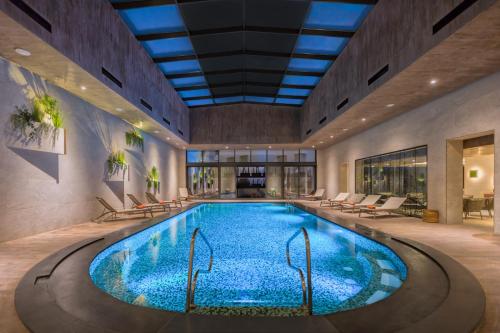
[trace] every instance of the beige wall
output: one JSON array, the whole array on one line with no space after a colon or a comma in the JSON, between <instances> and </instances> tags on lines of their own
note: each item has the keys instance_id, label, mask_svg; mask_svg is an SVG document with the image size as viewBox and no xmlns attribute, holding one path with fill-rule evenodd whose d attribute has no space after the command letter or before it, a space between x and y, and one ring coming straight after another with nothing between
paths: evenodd
<instances>
[{"instance_id":1,"label":"beige wall","mask_svg":"<svg viewBox=\"0 0 500 333\"><path fill-rule=\"evenodd\" d=\"M126 147L124 133L131 128L127 123L97 108L62 89L52 85L28 71L0 58L0 223L0 242L87 221L102 211L94 196L102 196L117 208L130 205L128 199L123 203L125 193L134 193L143 199L146 188L145 176L154 164L159 170L161 186L159 195L163 198L171 198L177 195L179 176L183 152L145 133L145 153ZM57 98L64 113L65 128L67 135L65 156L23 149L12 148L9 119L16 105L29 104L28 98L33 96L34 91L47 93ZM111 149L125 150L127 160L130 166L130 181L123 183L105 182L106 160Z\"/></svg>"},{"instance_id":2,"label":"beige wall","mask_svg":"<svg viewBox=\"0 0 500 333\"><path fill-rule=\"evenodd\" d=\"M475 197L483 197L484 194L493 192L494 186L494 155L479 155L475 156L464 158L464 193L468 195L472 195ZM477 170L477 177L473 178L470 177L470 170Z\"/></svg>"},{"instance_id":3,"label":"beige wall","mask_svg":"<svg viewBox=\"0 0 500 333\"><path fill-rule=\"evenodd\" d=\"M451 223L460 223L446 218L446 140L489 131L495 131L495 156L500 156L500 88L500 72L473 83L423 106L392 119L333 146L318 151L318 187L326 187L328 196L332 196L339 191L339 177L341 164L347 162L349 166L349 190L354 192L354 168L356 159L422 145L428 145L428 188L429 208L439 210L442 222ZM500 189L500 158L495 159L495 187ZM495 231L500 234L500 215L497 214ZM495 198L496 210L500 209L498 190Z\"/></svg>"}]
</instances>

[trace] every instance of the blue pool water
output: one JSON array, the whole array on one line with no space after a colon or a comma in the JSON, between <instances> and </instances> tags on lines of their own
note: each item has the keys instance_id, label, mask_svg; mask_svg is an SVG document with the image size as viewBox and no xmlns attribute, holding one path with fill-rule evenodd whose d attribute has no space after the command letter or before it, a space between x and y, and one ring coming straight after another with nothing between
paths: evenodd
<instances>
[{"instance_id":1,"label":"blue pool water","mask_svg":"<svg viewBox=\"0 0 500 333\"><path fill-rule=\"evenodd\" d=\"M195 304L199 306L249 306L296 307L302 305L302 289L299 275L286 264L286 242L300 227L305 227L310 237L313 293L313 314L325 314L365 306L387 297L400 287L406 276L406 267L399 257L387 247L297 208L273 203L215 203L201 205L196 207L112 245L96 256L90 267L90 275L94 283L101 289L115 297L128 303L174 311L183 312L185 306L190 239L195 228L199 227L213 247L214 255L212 273L200 274L195 294ZM304 238L300 235L290 245L292 263L306 271ZM194 270L207 268L210 252L199 236L196 242Z\"/></svg>"}]
</instances>

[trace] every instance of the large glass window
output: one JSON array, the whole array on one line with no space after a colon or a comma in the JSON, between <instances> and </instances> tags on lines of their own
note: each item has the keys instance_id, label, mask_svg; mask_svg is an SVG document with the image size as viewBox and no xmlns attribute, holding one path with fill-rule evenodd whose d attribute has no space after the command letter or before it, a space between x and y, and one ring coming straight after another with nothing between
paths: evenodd
<instances>
[{"instance_id":1,"label":"large glass window","mask_svg":"<svg viewBox=\"0 0 500 333\"><path fill-rule=\"evenodd\" d=\"M201 163L202 161L202 151L196 150L188 150L187 153L187 162L190 163Z\"/></svg>"},{"instance_id":2,"label":"large glass window","mask_svg":"<svg viewBox=\"0 0 500 333\"><path fill-rule=\"evenodd\" d=\"M203 168L201 167L188 167L187 170L187 183L188 189L192 195L196 195L195 196L204 194L203 193Z\"/></svg>"},{"instance_id":3,"label":"large glass window","mask_svg":"<svg viewBox=\"0 0 500 333\"><path fill-rule=\"evenodd\" d=\"M282 170L281 166L266 166L266 198L282 198Z\"/></svg>"},{"instance_id":4,"label":"large glass window","mask_svg":"<svg viewBox=\"0 0 500 333\"><path fill-rule=\"evenodd\" d=\"M419 215L427 205L427 147L418 147L418 148L395 152L363 159L357 160L355 165L356 179L355 185L357 193L374 194L379 194L386 198L393 196L407 197L404 207L404 211L411 215Z\"/></svg>"},{"instance_id":5,"label":"large glass window","mask_svg":"<svg viewBox=\"0 0 500 333\"><path fill-rule=\"evenodd\" d=\"M203 196L206 198L214 198L218 197L219 193L218 192L218 184L219 186L218 177L218 168L216 167L204 167L203 176L203 186L204 192Z\"/></svg>"},{"instance_id":6,"label":"large glass window","mask_svg":"<svg viewBox=\"0 0 500 333\"><path fill-rule=\"evenodd\" d=\"M254 162L266 162L266 150L252 150L251 153L251 161Z\"/></svg>"},{"instance_id":7,"label":"large glass window","mask_svg":"<svg viewBox=\"0 0 500 333\"><path fill-rule=\"evenodd\" d=\"M275 163L280 162L284 162L283 150L269 150L267 151L268 157L268 162L272 162Z\"/></svg>"},{"instance_id":8,"label":"large glass window","mask_svg":"<svg viewBox=\"0 0 500 333\"><path fill-rule=\"evenodd\" d=\"M300 167L299 170L299 190L300 195L306 195L311 194L314 190L315 192L315 167L309 166L307 167Z\"/></svg>"},{"instance_id":9,"label":"large glass window","mask_svg":"<svg viewBox=\"0 0 500 333\"><path fill-rule=\"evenodd\" d=\"M313 149L301 149L300 152L300 162L315 162L316 160L316 151Z\"/></svg>"},{"instance_id":10,"label":"large glass window","mask_svg":"<svg viewBox=\"0 0 500 333\"><path fill-rule=\"evenodd\" d=\"M296 150L284 150L284 161L282 162L299 162L299 151L298 149Z\"/></svg>"},{"instance_id":11,"label":"large glass window","mask_svg":"<svg viewBox=\"0 0 500 333\"><path fill-rule=\"evenodd\" d=\"M218 151L203 151L203 162L206 163L211 163L218 162L219 158L218 153Z\"/></svg>"},{"instance_id":12,"label":"large glass window","mask_svg":"<svg viewBox=\"0 0 500 333\"><path fill-rule=\"evenodd\" d=\"M236 162L250 162L250 150L237 150L235 151L236 155Z\"/></svg>"},{"instance_id":13,"label":"large glass window","mask_svg":"<svg viewBox=\"0 0 500 333\"><path fill-rule=\"evenodd\" d=\"M235 151L233 150L223 150L219 151L219 161L223 163L231 162L235 162Z\"/></svg>"},{"instance_id":14,"label":"large glass window","mask_svg":"<svg viewBox=\"0 0 500 333\"><path fill-rule=\"evenodd\" d=\"M284 167L284 185L285 197L290 198L294 198L298 197L299 190L298 186L299 184L299 168L294 166L292 167Z\"/></svg>"},{"instance_id":15,"label":"large glass window","mask_svg":"<svg viewBox=\"0 0 500 333\"><path fill-rule=\"evenodd\" d=\"M236 172L234 167L221 167L221 193L220 197L224 199L231 199L236 198Z\"/></svg>"}]
</instances>

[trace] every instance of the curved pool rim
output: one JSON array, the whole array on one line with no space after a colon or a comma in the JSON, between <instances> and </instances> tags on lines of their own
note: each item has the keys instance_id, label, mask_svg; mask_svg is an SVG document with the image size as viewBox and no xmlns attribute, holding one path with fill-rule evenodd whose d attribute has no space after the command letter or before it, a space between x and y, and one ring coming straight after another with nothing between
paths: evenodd
<instances>
[{"instance_id":1,"label":"curved pool rim","mask_svg":"<svg viewBox=\"0 0 500 333\"><path fill-rule=\"evenodd\" d=\"M220 332L247 332L249 327L254 331L267 331L273 328L293 332L312 330L323 332L391 331L398 330L418 331L427 328L435 328L443 331L470 332L477 328L483 317L485 302L484 292L476 278L460 264L437 250L414 241L392 237L386 234L349 221L337 216L332 221L332 216L321 211L295 202L297 207L388 247L398 255L407 266L407 278L400 289L384 300L364 307L330 314L304 317L230 317L213 315L209 316L174 312L132 305L119 300L104 292L94 285L88 273L90 264L98 253L117 242L196 206L196 204L173 213L161 215L142 223L122 229L104 236L79 242L53 254L35 266L23 277L16 290L15 301L18 314L23 322L31 331L40 332L59 330L65 327L69 329L91 329L95 332L140 332L177 331L203 332L207 329ZM454 318L453 323L449 321L450 315Z\"/></svg>"}]
</instances>

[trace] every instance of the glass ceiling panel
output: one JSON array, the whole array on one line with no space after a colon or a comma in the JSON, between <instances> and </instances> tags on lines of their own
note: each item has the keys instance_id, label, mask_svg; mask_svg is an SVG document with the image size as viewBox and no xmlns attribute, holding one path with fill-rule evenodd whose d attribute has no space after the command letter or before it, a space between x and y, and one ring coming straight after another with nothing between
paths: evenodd
<instances>
[{"instance_id":1,"label":"glass ceiling panel","mask_svg":"<svg viewBox=\"0 0 500 333\"><path fill-rule=\"evenodd\" d=\"M276 101L276 103L281 104L285 104L302 105L304 102L304 100L300 99L295 99L281 98L277 98Z\"/></svg>"},{"instance_id":2,"label":"glass ceiling panel","mask_svg":"<svg viewBox=\"0 0 500 333\"><path fill-rule=\"evenodd\" d=\"M243 96L231 96L233 97L216 98L215 101L217 103L231 103L242 102L243 100Z\"/></svg>"},{"instance_id":3,"label":"glass ceiling panel","mask_svg":"<svg viewBox=\"0 0 500 333\"><path fill-rule=\"evenodd\" d=\"M142 43L145 48L152 57L176 56L179 55L187 55L194 54L194 50L188 37L178 37L176 38L172 38L156 40L148 41Z\"/></svg>"},{"instance_id":4,"label":"glass ceiling panel","mask_svg":"<svg viewBox=\"0 0 500 333\"><path fill-rule=\"evenodd\" d=\"M164 73L167 74L172 74L185 73L196 72L201 71L200 65L198 61L196 60L184 60L180 61L177 61L162 63L159 64L159 66Z\"/></svg>"},{"instance_id":5,"label":"glass ceiling panel","mask_svg":"<svg viewBox=\"0 0 500 333\"><path fill-rule=\"evenodd\" d=\"M313 35L300 35L297 41L295 52L296 53L324 54L329 55L338 55L342 50L347 43L349 39L342 37L319 36Z\"/></svg>"},{"instance_id":6,"label":"glass ceiling panel","mask_svg":"<svg viewBox=\"0 0 500 333\"><path fill-rule=\"evenodd\" d=\"M326 60L306 59L292 58L288 66L288 70L297 71L308 71L324 73L328 69L332 63L332 61Z\"/></svg>"},{"instance_id":7,"label":"glass ceiling panel","mask_svg":"<svg viewBox=\"0 0 500 333\"><path fill-rule=\"evenodd\" d=\"M315 85L319 82L320 78L319 77L309 76L301 76L289 75L285 75L283 80L283 84L302 85Z\"/></svg>"},{"instance_id":8,"label":"glass ceiling panel","mask_svg":"<svg viewBox=\"0 0 500 333\"><path fill-rule=\"evenodd\" d=\"M308 96L311 91L310 89L305 89L287 88L280 88L279 93L277 94L282 95L303 96Z\"/></svg>"},{"instance_id":9,"label":"glass ceiling panel","mask_svg":"<svg viewBox=\"0 0 500 333\"><path fill-rule=\"evenodd\" d=\"M373 7L373 5L340 3L332 2L313 1L307 18L304 25L305 28L318 29L353 31L357 30L364 19Z\"/></svg>"},{"instance_id":10,"label":"glass ceiling panel","mask_svg":"<svg viewBox=\"0 0 500 333\"><path fill-rule=\"evenodd\" d=\"M185 101L186 105L191 106L195 106L208 105L213 104L213 100L211 99L201 99L203 100L199 100Z\"/></svg>"},{"instance_id":11,"label":"glass ceiling panel","mask_svg":"<svg viewBox=\"0 0 500 333\"><path fill-rule=\"evenodd\" d=\"M178 88L181 87L193 86L204 85L206 84L205 78L202 76L196 76L198 77L193 77L181 78L171 79L170 81L174 87Z\"/></svg>"},{"instance_id":12,"label":"glass ceiling panel","mask_svg":"<svg viewBox=\"0 0 500 333\"><path fill-rule=\"evenodd\" d=\"M273 103L274 99L273 97L269 97L253 96L245 96L245 101L259 103Z\"/></svg>"},{"instance_id":13,"label":"glass ceiling panel","mask_svg":"<svg viewBox=\"0 0 500 333\"><path fill-rule=\"evenodd\" d=\"M178 91L179 95L183 98L198 97L206 96L210 97L211 94L209 90L207 89L199 89L195 90Z\"/></svg>"},{"instance_id":14,"label":"glass ceiling panel","mask_svg":"<svg viewBox=\"0 0 500 333\"><path fill-rule=\"evenodd\" d=\"M120 10L120 14L135 35L165 32L184 31L184 24L179 11L176 5L163 5L161 6L143 7L139 8Z\"/></svg>"}]
</instances>

